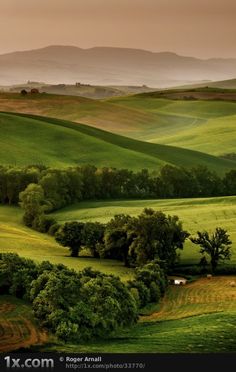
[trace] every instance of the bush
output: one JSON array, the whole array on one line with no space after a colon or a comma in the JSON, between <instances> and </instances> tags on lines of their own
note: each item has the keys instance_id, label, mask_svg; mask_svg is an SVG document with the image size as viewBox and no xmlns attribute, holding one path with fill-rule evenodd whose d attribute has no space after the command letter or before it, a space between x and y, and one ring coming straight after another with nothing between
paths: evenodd
<instances>
[{"instance_id":1,"label":"bush","mask_svg":"<svg viewBox=\"0 0 236 372\"><path fill-rule=\"evenodd\" d=\"M158 283L152 282L150 284L150 302L159 302L159 301L161 297L161 293L160 288L157 284Z\"/></svg>"},{"instance_id":2,"label":"bush","mask_svg":"<svg viewBox=\"0 0 236 372\"><path fill-rule=\"evenodd\" d=\"M27 260L14 254L0 254L0 289L7 293L13 294L17 296L31 301L35 317L39 320L41 325L45 327L55 334L64 341L72 340L77 341L86 340L97 337L107 337L120 328L133 325L137 320L137 306L134 298L130 293L128 289L118 278L111 275L106 275L88 268L78 273L72 270L67 269L64 265L53 265L47 262L37 265L31 260Z\"/></svg>"},{"instance_id":3,"label":"bush","mask_svg":"<svg viewBox=\"0 0 236 372\"><path fill-rule=\"evenodd\" d=\"M73 221L72 222L68 222L61 226L59 230L57 232L55 236L56 241L60 244L65 247L69 247L71 252L71 256L73 257L77 257L83 243L83 235L84 223Z\"/></svg>"},{"instance_id":4,"label":"bush","mask_svg":"<svg viewBox=\"0 0 236 372\"><path fill-rule=\"evenodd\" d=\"M211 271L211 269L209 265L208 266L203 272L203 269L198 265L188 265L186 266L182 265L184 266L179 266L174 268L170 273L172 275L180 275L188 276L201 275L212 272ZM236 265L230 264L226 265L220 264L217 268L215 272L215 275L235 275L236 273Z\"/></svg>"},{"instance_id":5,"label":"bush","mask_svg":"<svg viewBox=\"0 0 236 372\"><path fill-rule=\"evenodd\" d=\"M161 297L164 293L167 286L167 278L164 271L160 266L159 261L153 261L135 270L135 279L128 282L128 286L132 294L134 294L136 299L138 297L138 302L140 309L149 303L150 303L159 301Z\"/></svg>"},{"instance_id":6,"label":"bush","mask_svg":"<svg viewBox=\"0 0 236 372\"><path fill-rule=\"evenodd\" d=\"M178 276L189 275L201 275L202 273L202 268L198 265L190 265L188 266L180 266L173 268L173 269L169 274ZM209 267L209 272L211 271Z\"/></svg>"},{"instance_id":7,"label":"bush","mask_svg":"<svg viewBox=\"0 0 236 372\"><path fill-rule=\"evenodd\" d=\"M129 281L128 283L128 287L131 292L132 290L132 294L135 290L138 292L139 300L139 307L141 308L147 305L150 301L150 290L146 287L144 283L140 281L135 281L135 280L133 281Z\"/></svg>"},{"instance_id":8,"label":"bush","mask_svg":"<svg viewBox=\"0 0 236 372\"><path fill-rule=\"evenodd\" d=\"M2 253L0 256L0 291L3 293L9 293L16 296L16 297L28 299L30 295L31 284L33 279L37 278L37 267L33 261L25 258L21 258L16 254L11 253L7 254Z\"/></svg>"},{"instance_id":9,"label":"bush","mask_svg":"<svg viewBox=\"0 0 236 372\"><path fill-rule=\"evenodd\" d=\"M236 265L219 265L216 270L215 273L217 275L236 275Z\"/></svg>"},{"instance_id":10,"label":"bush","mask_svg":"<svg viewBox=\"0 0 236 372\"><path fill-rule=\"evenodd\" d=\"M59 229L60 229L61 225L59 223L55 223L51 225L48 231L48 234L52 236L55 236Z\"/></svg>"},{"instance_id":11,"label":"bush","mask_svg":"<svg viewBox=\"0 0 236 372\"><path fill-rule=\"evenodd\" d=\"M139 292L137 288L131 287L130 290L131 295L132 295L135 300L136 303L138 307L139 308L141 304L140 299Z\"/></svg>"},{"instance_id":12,"label":"bush","mask_svg":"<svg viewBox=\"0 0 236 372\"><path fill-rule=\"evenodd\" d=\"M34 220L32 225L33 229L34 229L40 232L44 233L48 232L51 226L55 225L56 221L52 218L46 215L42 214L39 214Z\"/></svg>"}]
</instances>

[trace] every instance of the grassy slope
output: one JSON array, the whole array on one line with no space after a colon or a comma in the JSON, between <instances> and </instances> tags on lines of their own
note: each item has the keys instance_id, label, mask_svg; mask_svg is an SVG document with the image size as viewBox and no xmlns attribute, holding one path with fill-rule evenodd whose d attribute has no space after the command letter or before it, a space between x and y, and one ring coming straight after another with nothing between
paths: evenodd
<instances>
[{"instance_id":1,"label":"grassy slope","mask_svg":"<svg viewBox=\"0 0 236 372\"><path fill-rule=\"evenodd\" d=\"M173 145L218 155L223 153L236 151L236 146L231 139L235 138L236 106L235 102L211 100L204 101L200 100L193 101L168 99L160 98L160 94L143 94L134 96L115 98L103 101L99 101L78 97L47 95L41 95L22 97L18 94L12 94L0 93L0 110L36 114L59 118L87 124L113 132L135 138L157 143Z\"/></svg>"},{"instance_id":2,"label":"grassy slope","mask_svg":"<svg viewBox=\"0 0 236 372\"><path fill-rule=\"evenodd\" d=\"M54 216L59 222L72 220L93 221L107 222L113 215L123 213L133 215L138 215L145 207L152 208L156 210L161 210L166 213L172 215L178 215L183 222L183 226L194 235L199 230L214 230L216 226L220 226L226 228L230 233L233 244L233 255L230 262L236 263L236 197L222 197L218 198L190 199L156 200L107 201L91 202L84 202L64 209L54 214ZM200 257L197 247L188 241L181 255L182 262L189 263L198 262Z\"/></svg>"},{"instance_id":3,"label":"grassy slope","mask_svg":"<svg viewBox=\"0 0 236 372\"><path fill-rule=\"evenodd\" d=\"M118 335L108 340L79 345L57 345L49 348L52 350L71 352L75 351L86 352L171 352L235 352L236 340L236 335L235 331L236 323L236 303L235 288L230 286L230 282L235 281L236 277L218 277L214 278L210 281L204 278L183 287L170 287L160 306L160 311L149 316L143 317L136 327L122 332Z\"/></svg>"},{"instance_id":4,"label":"grassy slope","mask_svg":"<svg viewBox=\"0 0 236 372\"><path fill-rule=\"evenodd\" d=\"M139 322L135 327L121 331L113 337L106 340L94 341L84 344L77 345L73 344L61 344L53 340L44 346L39 348L43 351L86 352L100 352L127 353L136 352L141 353L145 352L160 353L172 353L180 352L184 353L199 352L203 353L210 352L235 352L236 342L236 335L235 331L236 323L236 304L235 287L231 287L230 283L236 280L235 276L229 277L217 277L210 280L203 278L187 285L178 287L170 286L160 306L160 311L141 318ZM0 300L0 309L2 304L8 303L14 306L17 304L17 314L24 314L26 306L23 301L17 300L10 296L3 296ZM30 319L30 308L27 312ZM17 329L17 318L16 323L15 329Z\"/></svg>"},{"instance_id":5,"label":"grassy slope","mask_svg":"<svg viewBox=\"0 0 236 372\"><path fill-rule=\"evenodd\" d=\"M214 101L204 101L198 100L194 101L174 100L157 98L147 94L130 97L112 99L111 101L122 107L135 108L156 116L156 124L141 130L137 128L137 132L134 136L142 136L143 140L162 144L166 144L205 152L216 155L233 152L236 152L236 144L234 140L236 137L236 105L234 102Z\"/></svg>"},{"instance_id":6,"label":"grassy slope","mask_svg":"<svg viewBox=\"0 0 236 372\"><path fill-rule=\"evenodd\" d=\"M61 263L72 269L81 270L86 267L91 266L95 269L110 274L114 274L119 276L124 280L130 279L132 275L132 271L124 267L123 264L117 261L95 259L87 257L81 257L77 259L71 258L69 255L69 250L58 245L53 238L45 234L38 233L24 226L21 221L22 219L22 211L20 208L12 207L6 207L0 206L0 252L10 252L17 253L21 256L32 259L38 262L45 260L49 261L55 264Z\"/></svg>"},{"instance_id":7,"label":"grassy slope","mask_svg":"<svg viewBox=\"0 0 236 372\"><path fill-rule=\"evenodd\" d=\"M6 93L0 93L0 111L17 112L48 116L63 119L95 126L102 129L117 133L124 134L135 131L140 127L141 128L149 123L155 123L155 116L149 113L127 107L120 107L110 102L94 100L82 97L64 96L47 94L35 95L29 95L23 98L20 94Z\"/></svg>"},{"instance_id":8,"label":"grassy slope","mask_svg":"<svg viewBox=\"0 0 236 372\"><path fill-rule=\"evenodd\" d=\"M217 158L203 153L172 147L142 142L84 125L50 118L0 113L0 120L1 137L0 158L1 163L25 165L31 163L41 163L53 166L62 166L75 165L87 163L94 164L98 166L111 166L121 168L140 169L142 168L157 169L164 164L168 163L179 166L192 166L200 164L204 165L220 173L224 173L225 171L236 167L236 163L231 161Z\"/></svg>"}]
</instances>

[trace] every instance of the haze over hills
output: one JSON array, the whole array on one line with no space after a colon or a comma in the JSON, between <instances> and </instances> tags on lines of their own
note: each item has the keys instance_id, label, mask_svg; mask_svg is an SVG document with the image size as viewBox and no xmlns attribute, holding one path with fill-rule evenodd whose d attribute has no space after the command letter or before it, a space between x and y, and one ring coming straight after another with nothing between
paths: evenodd
<instances>
[{"instance_id":1,"label":"haze over hills","mask_svg":"<svg viewBox=\"0 0 236 372\"><path fill-rule=\"evenodd\" d=\"M205 87L211 88L228 89L228 90L233 89L233 90L236 89L236 78L232 79L231 79L216 81L208 81L196 84L186 85L182 86L178 86L178 89L186 89L184 88L191 89L195 89ZM236 73L235 71L235 75L236 77Z\"/></svg>"},{"instance_id":2,"label":"haze over hills","mask_svg":"<svg viewBox=\"0 0 236 372\"><path fill-rule=\"evenodd\" d=\"M49 46L44 48L26 51L16 52L5 54L0 56L0 85L7 85L21 83L28 80L39 81L43 81L47 83L63 83L70 84L78 81L84 83L106 85L147 85L151 87L167 87L205 80L223 80L235 78L236 64L236 59L227 59L215 58L204 60L191 57L180 56L174 53L168 52L156 53L144 50L124 48L102 47L96 47L88 49L83 49L71 46Z\"/></svg>"}]
</instances>

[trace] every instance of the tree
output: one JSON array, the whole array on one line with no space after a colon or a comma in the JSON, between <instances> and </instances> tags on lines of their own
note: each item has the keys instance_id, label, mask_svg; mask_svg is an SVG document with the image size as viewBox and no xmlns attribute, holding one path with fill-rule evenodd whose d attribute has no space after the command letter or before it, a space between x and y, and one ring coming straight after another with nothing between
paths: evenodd
<instances>
[{"instance_id":1,"label":"tree","mask_svg":"<svg viewBox=\"0 0 236 372\"><path fill-rule=\"evenodd\" d=\"M103 242L105 227L106 226L98 222L92 223L93 222L89 222L85 224L84 223L83 233L82 231L83 238L82 236L83 243L85 247L89 248L91 253L93 257L97 258L99 257L99 253L98 248Z\"/></svg>"},{"instance_id":2,"label":"tree","mask_svg":"<svg viewBox=\"0 0 236 372\"><path fill-rule=\"evenodd\" d=\"M226 195L236 195L236 170L232 170L225 174L225 176L223 180L225 190L224 190Z\"/></svg>"},{"instance_id":3,"label":"tree","mask_svg":"<svg viewBox=\"0 0 236 372\"><path fill-rule=\"evenodd\" d=\"M28 94L26 90L24 89L21 90L21 95L24 96L26 96Z\"/></svg>"},{"instance_id":4,"label":"tree","mask_svg":"<svg viewBox=\"0 0 236 372\"><path fill-rule=\"evenodd\" d=\"M223 261L227 259L229 260L231 256L231 251L230 251L232 243L229 235L226 230L219 227L217 227L214 233L210 234L206 231L201 232L197 231L197 237L191 237L190 240L195 244L200 245L201 249L200 248L200 253L204 255L205 254L209 255L211 259L211 263L212 273L215 273L219 261Z\"/></svg>"},{"instance_id":5,"label":"tree","mask_svg":"<svg viewBox=\"0 0 236 372\"><path fill-rule=\"evenodd\" d=\"M107 224L104 237L104 245L103 256L107 258L111 258L120 260L124 262L125 266L130 267L129 256L129 249L132 239L128 232L128 225L132 218L128 215L120 214L122 215L117 215Z\"/></svg>"},{"instance_id":6,"label":"tree","mask_svg":"<svg viewBox=\"0 0 236 372\"><path fill-rule=\"evenodd\" d=\"M205 255L203 255L200 260L199 265L201 267L202 273L205 273L207 270L208 263L206 258Z\"/></svg>"},{"instance_id":7,"label":"tree","mask_svg":"<svg viewBox=\"0 0 236 372\"><path fill-rule=\"evenodd\" d=\"M59 229L55 236L56 241L63 246L68 247L70 248L72 257L77 257L83 241L83 234L84 224L80 222L67 222Z\"/></svg>"},{"instance_id":8,"label":"tree","mask_svg":"<svg viewBox=\"0 0 236 372\"><path fill-rule=\"evenodd\" d=\"M129 248L129 255L136 258L136 262L139 266L155 259L159 259L165 261L168 266L172 265L176 262L178 249L183 249L183 245L186 239L189 235L187 231L183 230L181 222L177 216L167 216L163 213L159 211L155 211L151 209L145 209L143 213L136 218L132 218L128 227L128 236L132 237L132 242Z\"/></svg>"},{"instance_id":9,"label":"tree","mask_svg":"<svg viewBox=\"0 0 236 372\"><path fill-rule=\"evenodd\" d=\"M197 166L199 167L192 168L192 173L194 177L198 189L197 194L200 196L209 196L222 195L223 185L222 181L214 171L210 171L207 167L203 166ZM196 197L196 192L195 195Z\"/></svg>"},{"instance_id":10,"label":"tree","mask_svg":"<svg viewBox=\"0 0 236 372\"><path fill-rule=\"evenodd\" d=\"M167 278L165 272L161 267L162 262L157 260L149 263L141 267L135 269L134 276L134 280L128 282L128 287L135 298L137 303L139 307L143 307L150 302L158 302L163 294L164 295L167 285Z\"/></svg>"},{"instance_id":11,"label":"tree","mask_svg":"<svg viewBox=\"0 0 236 372\"><path fill-rule=\"evenodd\" d=\"M161 180L164 186L163 191L163 197L190 197L197 193L196 186L196 182L193 177L192 172L184 168L178 168L174 166L169 165L165 165L161 170L160 174Z\"/></svg>"},{"instance_id":12,"label":"tree","mask_svg":"<svg viewBox=\"0 0 236 372\"><path fill-rule=\"evenodd\" d=\"M21 206L25 211L23 218L23 220L26 225L27 226L32 227L35 219L40 215L44 213L45 209L47 209L46 204L43 188L39 185L35 184L29 184L25 190L25 191L21 192L19 196Z\"/></svg>"},{"instance_id":13,"label":"tree","mask_svg":"<svg viewBox=\"0 0 236 372\"><path fill-rule=\"evenodd\" d=\"M80 168L78 168L79 174L81 175L82 183L82 198L86 200L98 198L100 196L99 193L99 184L98 177L96 173L98 169L94 166L90 165L85 165Z\"/></svg>"},{"instance_id":14,"label":"tree","mask_svg":"<svg viewBox=\"0 0 236 372\"><path fill-rule=\"evenodd\" d=\"M15 296L20 298L29 299L31 285L33 280L37 277L37 267L35 263L31 260L20 257L16 254L10 253L0 253L0 293L9 293Z\"/></svg>"}]
</instances>

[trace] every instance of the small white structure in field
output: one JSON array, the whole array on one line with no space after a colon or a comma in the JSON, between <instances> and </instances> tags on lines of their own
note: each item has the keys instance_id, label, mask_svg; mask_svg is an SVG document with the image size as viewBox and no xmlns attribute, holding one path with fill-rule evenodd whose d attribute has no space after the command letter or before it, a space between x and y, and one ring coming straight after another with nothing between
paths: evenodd
<instances>
[{"instance_id":1,"label":"small white structure in field","mask_svg":"<svg viewBox=\"0 0 236 372\"><path fill-rule=\"evenodd\" d=\"M236 287L236 282L235 281L231 281L233 282L230 282L230 286L232 287Z\"/></svg>"},{"instance_id":2,"label":"small white structure in field","mask_svg":"<svg viewBox=\"0 0 236 372\"><path fill-rule=\"evenodd\" d=\"M212 274L207 274L207 279L212 279Z\"/></svg>"},{"instance_id":3,"label":"small white structure in field","mask_svg":"<svg viewBox=\"0 0 236 372\"><path fill-rule=\"evenodd\" d=\"M187 283L187 279L174 279L174 284L177 285L185 285Z\"/></svg>"},{"instance_id":4,"label":"small white structure in field","mask_svg":"<svg viewBox=\"0 0 236 372\"><path fill-rule=\"evenodd\" d=\"M178 285L185 285L187 283L187 279L180 277L170 277L172 276L168 277L168 280L169 284Z\"/></svg>"}]
</instances>

